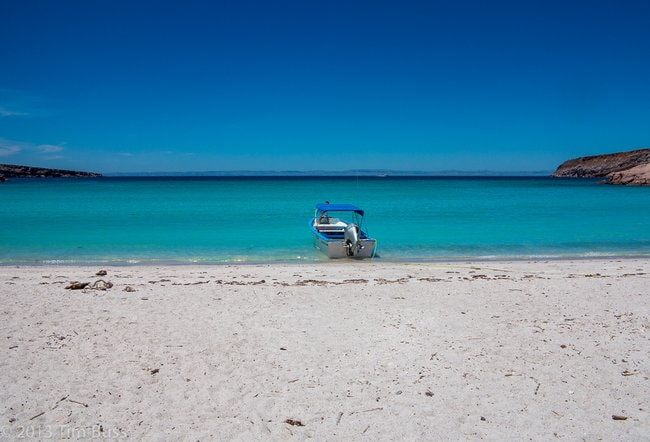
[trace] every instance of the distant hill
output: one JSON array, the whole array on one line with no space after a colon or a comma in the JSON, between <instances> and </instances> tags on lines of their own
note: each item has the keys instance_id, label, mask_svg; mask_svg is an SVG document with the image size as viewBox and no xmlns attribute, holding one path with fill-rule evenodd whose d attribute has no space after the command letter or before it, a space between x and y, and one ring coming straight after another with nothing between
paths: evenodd
<instances>
[{"instance_id":1,"label":"distant hill","mask_svg":"<svg viewBox=\"0 0 650 442\"><path fill-rule=\"evenodd\" d=\"M650 149L646 148L632 151L598 155L582 157L568 160L561 164L551 176L555 177L590 178L606 177L609 173L622 171L637 166L650 163Z\"/></svg>"},{"instance_id":2,"label":"distant hill","mask_svg":"<svg viewBox=\"0 0 650 442\"><path fill-rule=\"evenodd\" d=\"M322 177L374 177L378 178L397 177L515 177L548 176L550 170L536 171L504 171L478 170L448 170L430 171L378 169L362 169L358 170L345 170L341 171L323 170L248 170L184 171L144 172L108 173L104 176L113 177L174 177L178 176L187 177L313 177L317 178Z\"/></svg>"},{"instance_id":3,"label":"distant hill","mask_svg":"<svg viewBox=\"0 0 650 442\"><path fill-rule=\"evenodd\" d=\"M56 169L43 168L17 165L4 164L0 164L0 180L3 180L7 178L62 178L85 177L101 177L102 175L97 173Z\"/></svg>"},{"instance_id":4,"label":"distant hill","mask_svg":"<svg viewBox=\"0 0 650 442\"><path fill-rule=\"evenodd\" d=\"M608 183L615 184L642 185L650 185L650 180L647 172L650 168L650 148L631 151L583 157L568 160L561 164L552 175L553 177L574 178L606 178Z\"/></svg>"}]
</instances>

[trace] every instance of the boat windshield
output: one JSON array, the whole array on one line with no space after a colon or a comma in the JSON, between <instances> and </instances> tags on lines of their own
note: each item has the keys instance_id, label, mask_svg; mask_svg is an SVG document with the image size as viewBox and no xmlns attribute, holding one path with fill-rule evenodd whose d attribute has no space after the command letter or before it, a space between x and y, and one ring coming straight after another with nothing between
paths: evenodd
<instances>
[{"instance_id":1,"label":"boat windshield","mask_svg":"<svg viewBox=\"0 0 650 442\"><path fill-rule=\"evenodd\" d=\"M351 204L337 204L321 203L316 205L317 212L329 212L333 211L342 212L353 212L361 216L364 216L364 211L358 207Z\"/></svg>"},{"instance_id":2,"label":"boat windshield","mask_svg":"<svg viewBox=\"0 0 650 442\"><path fill-rule=\"evenodd\" d=\"M328 210L323 210L319 207L316 209L314 221L315 224L325 224L336 225L340 224L343 226L352 223L356 224L363 230L365 230L363 213L363 210L356 208L351 210L345 209L341 210L339 205L326 205L322 208Z\"/></svg>"}]
</instances>

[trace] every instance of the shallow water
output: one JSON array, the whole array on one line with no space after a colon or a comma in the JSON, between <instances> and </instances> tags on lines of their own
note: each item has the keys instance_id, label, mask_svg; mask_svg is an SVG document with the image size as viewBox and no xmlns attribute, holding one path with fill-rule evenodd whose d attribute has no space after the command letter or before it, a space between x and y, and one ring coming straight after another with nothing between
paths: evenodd
<instances>
[{"instance_id":1,"label":"shallow water","mask_svg":"<svg viewBox=\"0 0 650 442\"><path fill-rule=\"evenodd\" d=\"M326 201L356 204L366 210L366 226L370 235L378 239L378 260L413 261L447 259L493 259L610 256L650 256L650 188L600 185L594 180L535 178L363 177L202 177L128 178L106 177L95 179L14 179L0 186L3 210L0 220L0 263L201 263L315 261L325 259L313 246L307 224L317 202Z\"/></svg>"}]
</instances>

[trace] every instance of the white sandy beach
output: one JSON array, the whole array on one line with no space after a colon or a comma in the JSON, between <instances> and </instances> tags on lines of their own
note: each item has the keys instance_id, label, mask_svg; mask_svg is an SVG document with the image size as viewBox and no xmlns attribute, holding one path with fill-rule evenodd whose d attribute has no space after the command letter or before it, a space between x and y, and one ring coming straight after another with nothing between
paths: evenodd
<instances>
[{"instance_id":1,"label":"white sandy beach","mask_svg":"<svg viewBox=\"0 0 650 442\"><path fill-rule=\"evenodd\" d=\"M95 276L100 267L0 267L1 341L0 373L1 439L34 439L239 440L501 440L650 440L650 261L637 259L574 261L393 264L376 262L330 262L323 264L210 266L106 267L107 276ZM92 282L100 280L113 283L110 289L66 290L71 281Z\"/></svg>"}]
</instances>

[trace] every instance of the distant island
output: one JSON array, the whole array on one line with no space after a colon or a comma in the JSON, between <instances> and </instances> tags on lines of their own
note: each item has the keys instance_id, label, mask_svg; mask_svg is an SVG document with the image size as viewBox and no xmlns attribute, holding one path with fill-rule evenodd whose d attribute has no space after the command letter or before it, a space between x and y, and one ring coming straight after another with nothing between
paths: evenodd
<instances>
[{"instance_id":1,"label":"distant island","mask_svg":"<svg viewBox=\"0 0 650 442\"><path fill-rule=\"evenodd\" d=\"M502 177L549 176L550 170L530 171L502 171L480 170L450 170L430 171L379 169L351 169L342 171L322 170L224 170L202 171L167 171L112 173L105 173L106 177L231 177L299 177L311 177L315 178L326 177L342 177L355 178L359 177L368 178L411 177Z\"/></svg>"},{"instance_id":2,"label":"distant island","mask_svg":"<svg viewBox=\"0 0 650 442\"><path fill-rule=\"evenodd\" d=\"M636 185L650 185L650 148L645 148L631 151L606 154L582 157L568 160L561 164L551 176L561 178L605 178L605 182L611 184Z\"/></svg>"},{"instance_id":3,"label":"distant island","mask_svg":"<svg viewBox=\"0 0 650 442\"><path fill-rule=\"evenodd\" d=\"M5 181L9 178L69 178L92 177L101 177L102 175L97 173L66 170L45 168L16 165L6 164L0 164L0 181Z\"/></svg>"}]
</instances>

